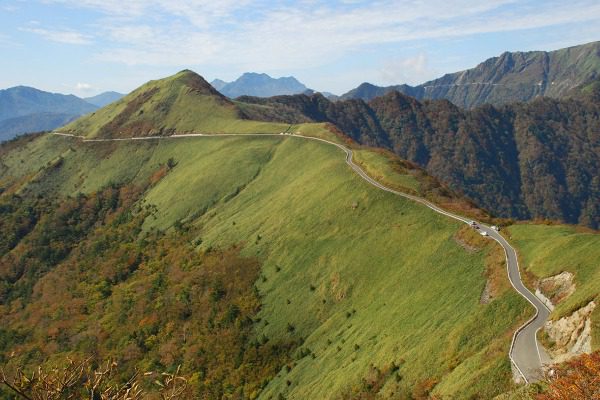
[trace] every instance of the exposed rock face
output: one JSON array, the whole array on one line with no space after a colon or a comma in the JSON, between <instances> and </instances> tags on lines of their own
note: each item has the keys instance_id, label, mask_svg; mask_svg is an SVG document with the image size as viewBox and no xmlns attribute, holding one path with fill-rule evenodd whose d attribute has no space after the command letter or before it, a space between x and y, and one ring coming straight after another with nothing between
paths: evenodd
<instances>
[{"instance_id":1,"label":"exposed rock face","mask_svg":"<svg viewBox=\"0 0 600 400\"><path fill-rule=\"evenodd\" d=\"M554 310L554 306L575 292L576 287L573 281L574 274L565 271L557 275L542 279L536 289L535 294L550 310Z\"/></svg>"},{"instance_id":2,"label":"exposed rock face","mask_svg":"<svg viewBox=\"0 0 600 400\"><path fill-rule=\"evenodd\" d=\"M568 297L573 293L574 293L576 288L573 282L573 274L565 271L557 275L542 279L539 285L539 289L553 304L557 304L564 299Z\"/></svg>"},{"instance_id":3,"label":"exposed rock face","mask_svg":"<svg viewBox=\"0 0 600 400\"><path fill-rule=\"evenodd\" d=\"M548 321L544 328L549 337L555 344L554 348L548 350L554 362L563 362L577 355L591 352L591 314L596 306L596 302L592 301L569 316L561 318L557 321Z\"/></svg>"}]
</instances>

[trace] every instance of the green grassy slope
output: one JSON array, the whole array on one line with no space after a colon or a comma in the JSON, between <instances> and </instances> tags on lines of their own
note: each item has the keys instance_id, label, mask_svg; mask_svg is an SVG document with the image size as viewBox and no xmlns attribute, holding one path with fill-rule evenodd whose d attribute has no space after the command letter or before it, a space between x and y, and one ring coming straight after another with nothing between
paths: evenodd
<instances>
[{"instance_id":1,"label":"green grassy slope","mask_svg":"<svg viewBox=\"0 0 600 400\"><path fill-rule=\"evenodd\" d=\"M254 132L277 133L287 129L289 125L283 124L258 122L245 119L236 105L216 91L199 74L186 70L167 78L148 82L120 100L57 130L89 137L122 137L164 135L193 132L198 133L250 133Z\"/></svg>"},{"instance_id":2,"label":"green grassy slope","mask_svg":"<svg viewBox=\"0 0 600 400\"><path fill-rule=\"evenodd\" d=\"M565 271L575 274L574 282L576 286L576 291L557 305L551 317L556 319L569 314L593 300L600 301L600 234L570 226L558 225L554 226L527 224L511 226L509 231L513 241L518 249L522 261L523 267L537 277L542 278L558 274ZM600 309L596 308L592 314L592 344L594 350L600 348L600 340L596 333L600 331Z\"/></svg>"},{"instance_id":3,"label":"green grassy slope","mask_svg":"<svg viewBox=\"0 0 600 400\"><path fill-rule=\"evenodd\" d=\"M423 207L369 186L345 165L343 152L333 146L291 137L245 137L168 139L144 142L82 143L70 138L42 136L3 155L0 181L21 181L8 189L34 194L41 193L63 196L92 191L108 183L138 182L149 177L171 158L177 165L148 192L142 203L157 207L157 213L146 221L146 228L166 229L183 219L200 227L199 251L243 242L242 254L257 256L263 266L258 285L263 305L254 327L255 336L275 341L302 338L305 342L294 363L283 369L265 388L260 398L338 398L344 393L361 391L362 382L373 366L386 371L393 363L400 368L383 380L381 393L389 397L412 392L415 385L432 378L435 393L453 398L468 398L477 393L488 398L510 387L510 368L507 352L513 330L529 311L520 296L508 290L488 304L480 304L480 297L486 282L485 263L492 244L473 252L466 251L454 238L460 225Z\"/></svg>"}]
</instances>

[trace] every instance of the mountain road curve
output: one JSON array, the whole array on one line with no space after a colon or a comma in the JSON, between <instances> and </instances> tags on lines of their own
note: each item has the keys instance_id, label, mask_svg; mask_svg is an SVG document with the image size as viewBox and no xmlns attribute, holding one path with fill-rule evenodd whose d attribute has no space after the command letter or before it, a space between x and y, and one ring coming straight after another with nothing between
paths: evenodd
<instances>
[{"instance_id":1,"label":"mountain road curve","mask_svg":"<svg viewBox=\"0 0 600 400\"><path fill-rule=\"evenodd\" d=\"M481 232L486 232L489 237L499 243L505 252L508 276L513 288L535 308L535 315L514 332L508 355L513 365L525 383L535 382L542 378L543 365L550 361L542 346L537 342L537 332L545 323L549 317L551 311L522 283L516 251L500 233L485 224L477 223ZM77 138L85 142L132 141L145 140L169 140L181 138L200 137L248 136L257 137L269 136L298 138L323 142L337 147L344 151L346 156L345 161L360 177L376 188L408 199L419 203L441 214L467 224L472 223L468 218L452 213L441 208L425 199L395 190L384 185L372 178L358 165L353 162L353 153L351 149L341 144L320 138L289 133L269 134L203 134L199 133L177 134L166 136L155 136L100 139L91 139L81 136L58 132L51 132L55 135Z\"/></svg>"}]
</instances>

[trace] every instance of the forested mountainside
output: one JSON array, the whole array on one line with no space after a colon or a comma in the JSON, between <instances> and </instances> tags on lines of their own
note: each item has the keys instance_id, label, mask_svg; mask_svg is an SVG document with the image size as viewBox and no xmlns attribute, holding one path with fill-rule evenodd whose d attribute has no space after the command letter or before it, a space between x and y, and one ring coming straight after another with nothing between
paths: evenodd
<instances>
[{"instance_id":1,"label":"forested mountainside","mask_svg":"<svg viewBox=\"0 0 600 400\"><path fill-rule=\"evenodd\" d=\"M277 121L285 120L290 123L314 121L334 123L341 130L360 143L388 148L403 158L416 163L438 178L464 193L481 206L500 216L524 219L545 218L598 227L600 222L600 147L600 87L595 83L574 91L570 99L539 98L529 103L517 103L499 107L485 106L465 111L446 100L420 101L395 91L367 102L356 100L332 102L320 95L279 96L268 99L241 97L239 101L262 106L244 110L249 118Z\"/></svg>"},{"instance_id":2,"label":"forested mountainside","mask_svg":"<svg viewBox=\"0 0 600 400\"><path fill-rule=\"evenodd\" d=\"M341 96L341 100L352 99L362 99L367 101L393 91L397 91L419 99L446 99L460 107L471 108L488 103L498 105L521 101L529 101L541 96L560 98L568 96L571 90L600 76L600 41L553 51L506 52L499 56L491 58L468 70L447 74L440 78L416 86L400 85L381 87L365 83Z\"/></svg>"}]
</instances>

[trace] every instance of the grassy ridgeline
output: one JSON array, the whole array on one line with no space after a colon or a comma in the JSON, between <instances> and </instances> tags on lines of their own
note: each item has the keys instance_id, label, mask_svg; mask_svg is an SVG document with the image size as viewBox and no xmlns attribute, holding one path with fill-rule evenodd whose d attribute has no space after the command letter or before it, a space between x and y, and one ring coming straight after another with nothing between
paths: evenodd
<instances>
[{"instance_id":1,"label":"grassy ridgeline","mask_svg":"<svg viewBox=\"0 0 600 400\"><path fill-rule=\"evenodd\" d=\"M332 146L291 137L239 138L196 138L128 143L80 143L68 138L43 136L3 155L2 179L20 179L24 185L11 188L24 194L45 193L61 196L97 190L108 183L142 182L172 157L175 167L146 194L143 203L157 207L157 213L146 221L145 228L168 229L178 221L194 223L201 228L200 250L243 242L243 254L260 258L263 274L257 283L263 303L254 331L258 338L304 338L305 343L295 356L296 362L280 372L260 394L264 399L281 394L289 398L335 398L365 389L363 383L374 367L382 371L395 370L382 378L381 392L388 395L413 392L414 385L433 386L436 393L464 399L477 392L488 398L510 387L511 374L507 354L512 332L528 311L522 298L508 290L488 304L479 304L485 282L485 262L490 246L469 253L454 240L459 224L428 209L369 186L346 166L342 151Z\"/></svg>"}]
</instances>

